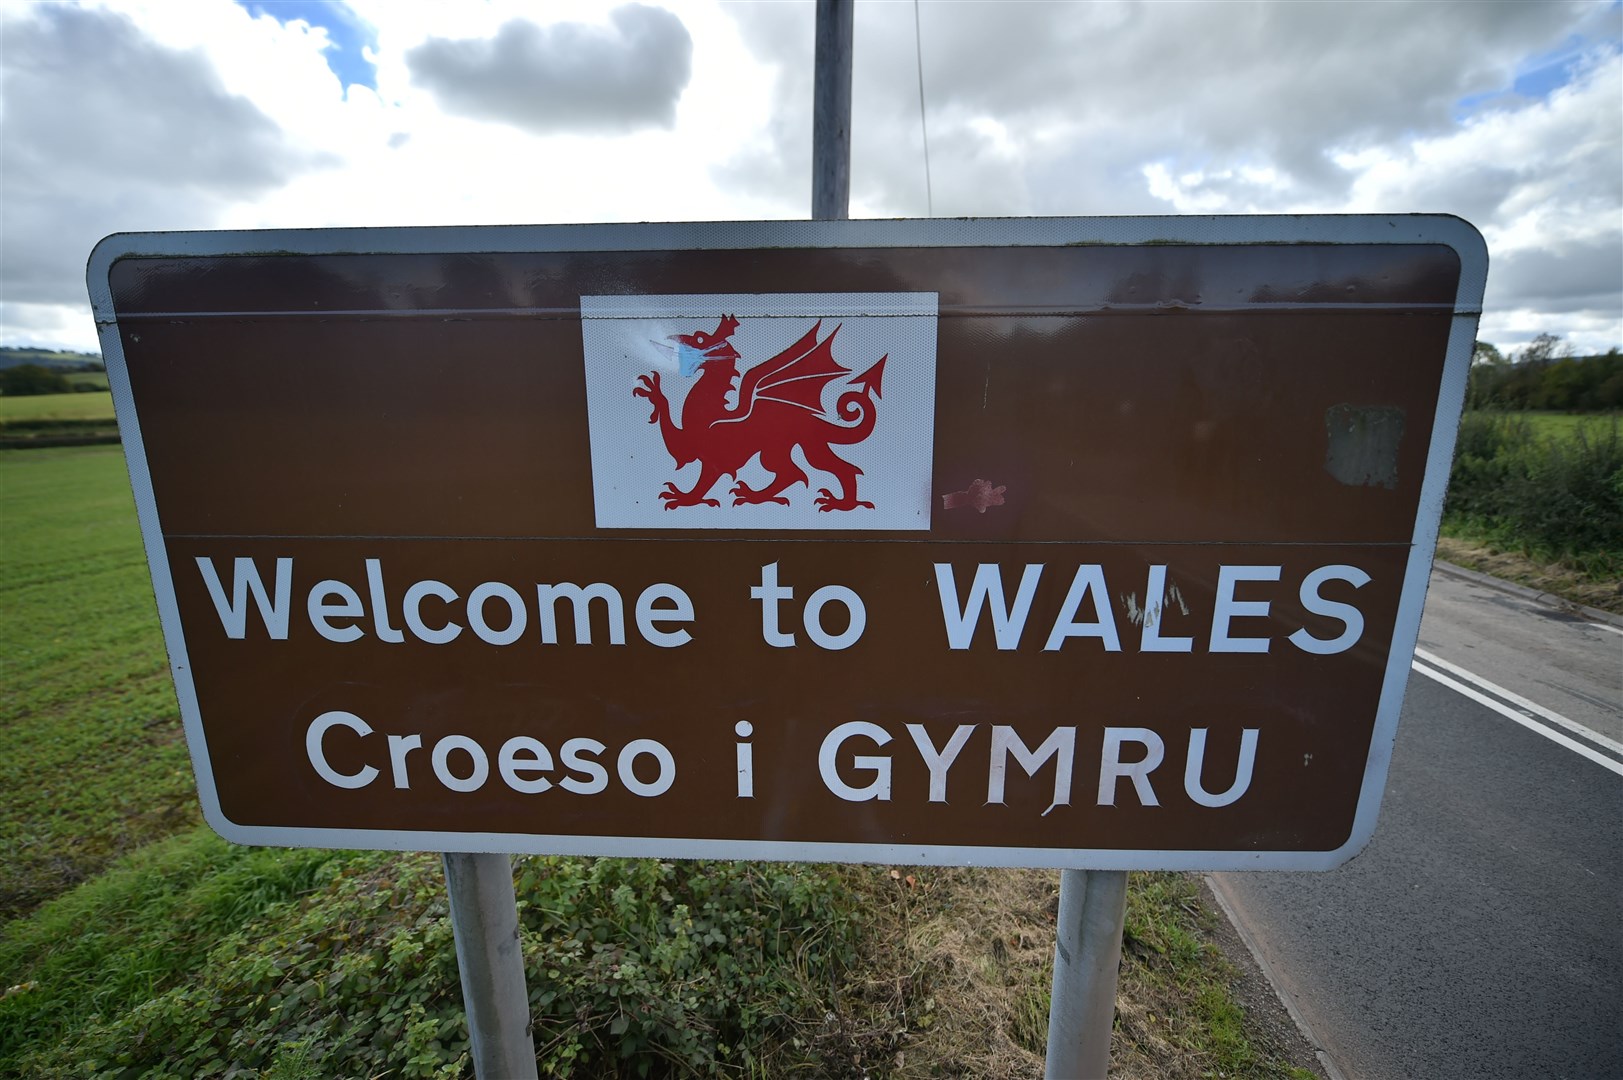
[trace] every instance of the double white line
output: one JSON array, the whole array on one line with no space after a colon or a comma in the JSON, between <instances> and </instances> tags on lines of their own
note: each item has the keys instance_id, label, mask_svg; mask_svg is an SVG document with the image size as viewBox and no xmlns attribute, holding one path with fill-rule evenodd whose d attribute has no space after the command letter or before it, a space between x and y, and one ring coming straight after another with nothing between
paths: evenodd
<instances>
[{"instance_id":1,"label":"double white line","mask_svg":"<svg viewBox=\"0 0 1623 1080\"><path fill-rule=\"evenodd\" d=\"M1623 777L1623 744L1499 686L1418 646L1415 651L1414 670L1550 740L1596 763Z\"/></svg>"}]
</instances>

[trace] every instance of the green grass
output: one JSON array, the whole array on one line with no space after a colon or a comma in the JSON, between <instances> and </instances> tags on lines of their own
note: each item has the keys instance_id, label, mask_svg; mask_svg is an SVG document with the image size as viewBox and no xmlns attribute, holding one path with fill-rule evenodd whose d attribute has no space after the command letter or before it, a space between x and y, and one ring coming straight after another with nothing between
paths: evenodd
<instances>
[{"instance_id":1,"label":"green grass","mask_svg":"<svg viewBox=\"0 0 1623 1080\"><path fill-rule=\"evenodd\" d=\"M1213 941L1210 926L1219 916L1201 903L1197 881L1193 875L1158 872L1131 874L1124 931L1123 989L1162 1011L1143 1019L1118 1016L1118 1029L1142 1022L1154 1028L1158 1039L1165 1040L1202 1064L1201 1076L1276 1078L1280 1080L1311 1080L1312 1074L1281 1061L1269 1048L1255 1044L1247 1032L1245 1013L1231 993L1235 970Z\"/></svg>"},{"instance_id":2,"label":"green grass","mask_svg":"<svg viewBox=\"0 0 1623 1080\"><path fill-rule=\"evenodd\" d=\"M260 849L231 846L200 828L151 846L0 934L0 969L19 980L0 996L0 1075L63 1077L291 1075L448 1078L466 1076L468 1045L452 936L438 859L432 855ZM802 865L529 858L517 861L520 930L536 1044L546 1075L777 1075L813 1064L816 1052L795 1035L821 1018L819 989L841 982L849 957L853 905L838 871Z\"/></svg>"},{"instance_id":3,"label":"green grass","mask_svg":"<svg viewBox=\"0 0 1623 1080\"><path fill-rule=\"evenodd\" d=\"M1575 439L1580 428L1587 425L1593 430L1598 430L1597 425L1603 427L1617 418L1616 413L1595 413L1587 414L1532 411L1507 412L1505 416L1521 418L1531 425L1535 438L1554 438L1563 441L1571 441Z\"/></svg>"},{"instance_id":4,"label":"green grass","mask_svg":"<svg viewBox=\"0 0 1623 1080\"><path fill-rule=\"evenodd\" d=\"M312 888L338 859L333 853L233 847L201 827L149 846L85 886L46 906L33 918L11 922L0 937L0 970L19 981L0 997L0 1075L89 1075L93 1072L55 1048L65 1035L81 1041L86 1031L111 1025L181 980L197 976L219 941L275 911L279 905Z\"/></svg>"},{"instance_id":5,"label":"green grass","mask_svg":"<svg viewBox=\"0 0 1623 1080\"><path fill-rule=\"evenodd\" d=\"M110 391L16 396L0 396L0 427L20 421L65 420L107 420L110 424L115 416ZM105 376L87 373L83 378L105 381Z\"/></svg>"},{"instance_id":6,"label":"green grass","mask_svg":"<svg viewBox=\"0 0 1623 1080\"><path fill-rule=\"evenodd\" d=\"M79 448L0 451L0 611L0 729L8 745L0 764L0 915L8 918L96 873L120 853L196 823L195 795L122 454L117 448Z\"/></svg>"}]
</instances>

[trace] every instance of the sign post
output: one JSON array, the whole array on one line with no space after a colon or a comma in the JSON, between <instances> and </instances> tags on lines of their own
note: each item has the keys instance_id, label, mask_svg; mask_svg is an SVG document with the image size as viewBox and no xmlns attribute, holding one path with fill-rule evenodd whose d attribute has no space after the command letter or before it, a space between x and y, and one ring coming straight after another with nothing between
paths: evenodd
<instances>
[{"instance_id":1,"label":"sign post","mask_svg":"<svg viewBox=\"0 0 1623 1080\"><path fill-rule=\"evenodd\" d=\"M1062 869L1061 874L1045 1075L1052 1078L1104 1078L1107 1072L1125 915L1127 871Z\"/></svg>"},{"instance_id":2,"label":"sign post","mask_svg":"<svg viewBox=\"0 0 1623 1080\"><path fill-rule=\"evenodd\" d=\"M447 853L443 857L455 943L469 1031L471 1055L477 1077L527 1080L538 1076L524 972L510 859L507 854Z\"/></svg>"},{"instance_id":3,"label":"sign post","mask_svg":"<svg viewBox=\"0 0 1623 1080\"><path fill-rule=\"evenodd\" d=\"M1458 218L1404 216L799 222L115 235L93 253L89 281L204 817L236 843L418 850L1046 867L1084 871L1330 869L1357 854L1373 831L1421 612L1486 271L1482 239Z\"/></svg>"}]
</instances>

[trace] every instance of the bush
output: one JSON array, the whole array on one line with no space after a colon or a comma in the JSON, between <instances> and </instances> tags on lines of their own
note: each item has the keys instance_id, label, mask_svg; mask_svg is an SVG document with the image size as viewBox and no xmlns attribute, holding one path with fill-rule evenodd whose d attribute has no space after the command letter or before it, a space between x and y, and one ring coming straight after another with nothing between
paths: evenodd
<instances>
[{"instance_id":1,"label":"bush","mask_svg":"<svg viewBox=\"0 0 1623 1080\"><path fill-rule=\"evenodd\" d=\"M1502 542L1544 558L1575 562L1594 572L1608 574L1623 571L1623 442L1616 417L1581 423L1571 438L1538 437L1526 419L1510 414L1472 412L1462 418L1445 512L1448 521L1475 526Z\"/></svg>"},{"instance_id":2,"label":"bush","mask_svg":"<svg viewBox=\"0 0 1623 1080\"><path fill-rule=\"evenodd\" d=\"M520 865L517 885L535 1036L544 1074L570 1075L576 1069L594 1076L711 1075L726 1072L761 1073L760 1048L792 1043L794 1018L811 1016L818 1000L815 987L829 988L853 959L853 902L837 876L819 867L755 863L676 863L648 860L538 858Z\"/></svg>"},{"instance_id":3,"label":"bush","mask_svg":"<svg viewBox=\"0 0 1623 1080\"><path fill-rule=\"evenodd\" d=\"M7 396L28 396L71 392L73 388L66 376L59 372L37 364L24 364L0 369L0 394Z\"/></svg>"},{"instance_id":4,"label":"bush","mask_svg":"<svg viewBox=\"0 0 1623 1080\"><path fill-rule=\"evenodd\" d=\"M111 992L86 968L83 988L64 987L50 956L83 947L71 938L17 949L12 957L22 983L0 1001L16 1041L0 1050L0 1073L45 1077L354 1076L451 1079L472 1074L455 950L439 860L431 856L228 849L234 862L268 868L297 863L302 895L266 890L242 875L182 887L211 897L208 904L142 901L149 910L132 919L124 951L111 939L97 945L95 968L134 966L148 981ZM535 858L515 860L521 935L536 1047L542 1075L588 1077L774 1074L803 1063L810 1053L794 1049L797 1023L813 1027L822 1019L819 1003L853 960L855 904L838 873L801 864L677 863L649 860ZM168 890L147 870L136 892L162 899ZM76 893L56 902L78 922L89 914ZM64 991L85 1015L66 1023ZM229 919L238 892L259 897ZM141 967L134 951L169 963ZM171 950L193 954L177 965Z\"/></svg>"}]
</instances>

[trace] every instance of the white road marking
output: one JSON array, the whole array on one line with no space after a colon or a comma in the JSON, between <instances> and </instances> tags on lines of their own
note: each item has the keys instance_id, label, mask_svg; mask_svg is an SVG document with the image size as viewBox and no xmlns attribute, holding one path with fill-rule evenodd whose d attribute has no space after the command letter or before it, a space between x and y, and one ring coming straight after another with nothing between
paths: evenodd
<instances>
[{"instance_id":1,"label":"white road marking","mask_svg":"<svg viewBox=\"0 0 1623 1080\"><path fill-rule=\"evenodd\" d=\"M1616 761L1544 724L1538 719L1516 710L1438 671L1431 669L1417 660L1412 665L1414 670L1485 706L1532 731L1600 765L1618 775L1623 777L1623 762ZM1589 730L1567 720L1567 724L1587 732Z\"/></svg>"},{"instance_id":2,"label":"white road marking","mask_svg":"<svg viewBox=\"0 0 1623 1080\"><path fill-rule=\"evenodd\" d=\"M1555 724L1618 755L1623 757L1623 744L1491 682L1422 648L1416 647L1415 655L1435 667L1452 674L1496 696L1502 700Z\"/></svg>"},{"instance_id":3,"label":"white road marking","mask_svg":"<svg viewBox=\"0 0 1623 1080\"><path fill-rule=\"evenodd\" d=\"M1591 621L1588 625L1600 629L1623 636L1623 630L1615 626L1605 623Z\"/></svg>"}]
</instances>

